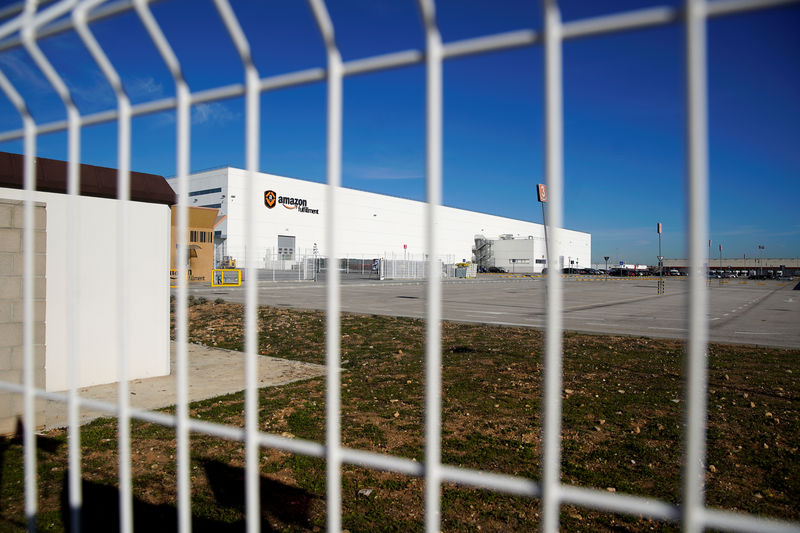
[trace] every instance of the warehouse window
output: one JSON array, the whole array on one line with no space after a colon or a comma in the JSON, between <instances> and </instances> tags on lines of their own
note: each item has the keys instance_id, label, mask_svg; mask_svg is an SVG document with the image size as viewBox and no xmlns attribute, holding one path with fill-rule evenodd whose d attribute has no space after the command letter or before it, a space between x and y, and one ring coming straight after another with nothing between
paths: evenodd
<instances>
[{"instance_id":1,"label":"warehouse window","mask_svg":"<svg viewBox=\"0 0 800 533\"><path fill-rule=\"evenodd\" d=\"M218 193L222 191L222 189L218 187L218 188L207 189L196 191L189 192L188 196L192 197L201 195L214 193Z\"/></svg>"},{"instance_id":2,"label":"warehouse window","mask_svg":"<svg viewBox=\"0 0 800 533\"><path fill-rule=\"evenodd\" d=\"M203 243L208 242L213 242L213 232L205 232L194 230L190 231L190 232L190 242L199 242Z\"/></svg>"},{"instance_id":3,"label":"warehouse window","mask_svg":"<svg viewBox=\"0 0 800 533\"><path fill-rule=\"evenodd\" d=\"M217 208L217 209L221 208L221 203L216 203L218 204L212 204L200 206L198 207L211 208Z\"/></svg>"}]
</instances>

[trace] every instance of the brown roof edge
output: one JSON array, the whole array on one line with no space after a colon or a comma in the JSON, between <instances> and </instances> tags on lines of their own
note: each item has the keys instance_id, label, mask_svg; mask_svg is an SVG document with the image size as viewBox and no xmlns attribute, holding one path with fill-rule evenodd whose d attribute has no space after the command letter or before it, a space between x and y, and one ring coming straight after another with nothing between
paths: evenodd
<instances>
[{"instance_id":1,"label":"brown roof edge","mask_svg":"<svg viewBox=\"0 0 800 533\"><path fill-rule=\"evenodd\" d=\"M134 201L171 205L176 202L174 191L162 176L138 172L130 172L130 199ZM117 199L117 169L80 164L80 195ZM67 163L63 161L36 157L35 161L36 171L36 190L44 192L67 193ZM24 155L0 152L0 187L24 189L23 179Z\"/></svg>"}]
</instances>

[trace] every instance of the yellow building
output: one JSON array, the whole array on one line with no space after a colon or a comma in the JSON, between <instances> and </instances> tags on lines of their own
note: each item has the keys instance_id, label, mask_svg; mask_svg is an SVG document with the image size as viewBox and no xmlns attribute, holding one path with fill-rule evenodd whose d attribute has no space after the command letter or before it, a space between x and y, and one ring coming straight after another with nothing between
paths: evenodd
<instances>
[{"instance_id":1,"label":"yellow building","mask_svg":"<svg viewBox=\"0 0 800 533\"><path fill-rule=\"evenodd\" d=\"M218 215L218 208L188 207L188 236L187 243L188 251L185 265L188 269L188 278L190 282L211 282L211 272L214 267L214 229L217 224L222 221ZM170 258L171 280L174 282L178 266L177 257L177 205L172 205L171 210L171 254Z\"/></svg>"}]
</instances>

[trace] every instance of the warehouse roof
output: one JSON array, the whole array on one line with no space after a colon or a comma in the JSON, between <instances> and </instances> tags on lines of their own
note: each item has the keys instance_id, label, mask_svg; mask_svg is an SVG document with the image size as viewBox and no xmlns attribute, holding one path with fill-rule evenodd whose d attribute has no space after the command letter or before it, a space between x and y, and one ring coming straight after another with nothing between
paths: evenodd
<instances>
[{"instance_id":1,"label":"warehouse roof","mask_svg":"<svg viewBox=\"0 0 800 533\"><path fill-rule=\"evenodd\" d=\"M162 176L138 172L130 172L130 199L135 201L171 205L176 203L174 191ZM83 164L80 167L80 195L117 199L117 169ZM36 190L44 192L67 193L67 162L43 158L35 158L36 176ZM24 155L0 152L0 187L4 187L20 189L24 188L23 175Z\"/></svg>"}]
</instances>

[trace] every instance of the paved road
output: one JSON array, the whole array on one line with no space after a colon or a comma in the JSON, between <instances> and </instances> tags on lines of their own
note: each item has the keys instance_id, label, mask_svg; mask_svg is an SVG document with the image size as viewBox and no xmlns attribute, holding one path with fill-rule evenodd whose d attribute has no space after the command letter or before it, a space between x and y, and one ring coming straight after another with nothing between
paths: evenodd
<instances>
[{"instance_id":1,"label":"paved road","mask_svg":"<svg viewBox=\"0 0 800 533\"><path fill-rule=\"evenodd\" d=\"M656 295L656 281L647 279L584 279L567 277L564 281L564 326L566 330L673 338L686 338L687 278L666 278L666 295ZM715 279L710 284L709 338L713 342L766 345L800 349L800 291L793 290L798 282L759 281L731 279L721 283ZM442 290L442 317L447 320L544 328L546 319L544 278L502 278L494 277L475 280L444 282ZM397 282L357 281L342 284L342 309L351 312L399 316L424 317L425 285L419 282ZM299 309L325 309L324 285L311 283L278 283L260 282L258 304ZM227 289L192 287L191 292L195 295L244 302L244 287Z\"/></svg>"}]
</instances>

